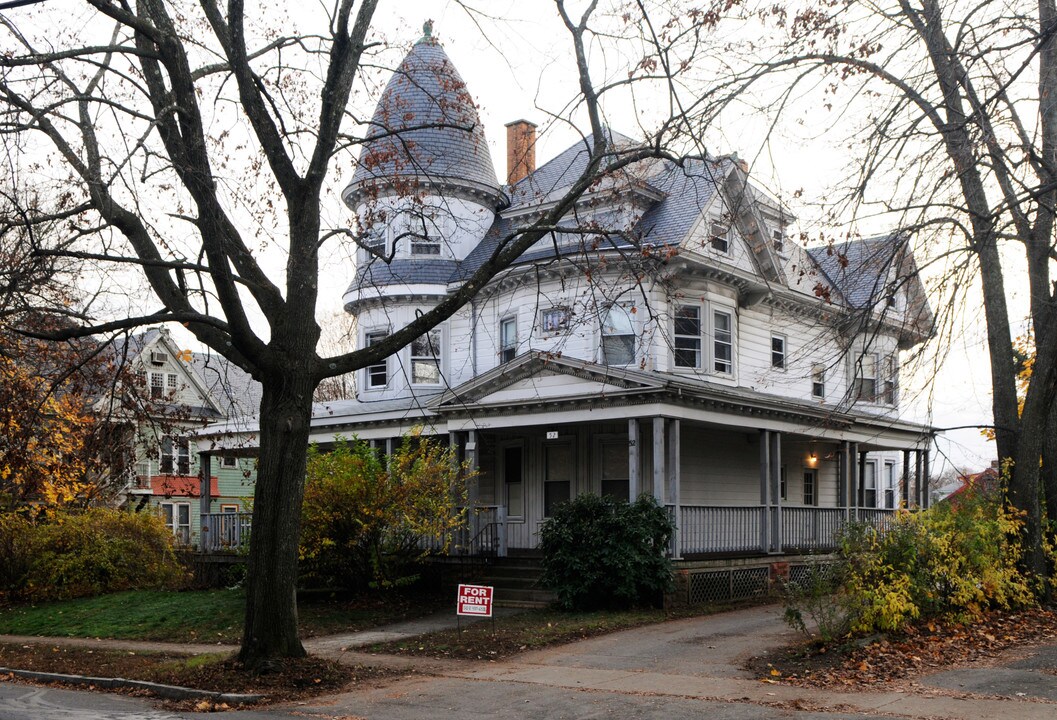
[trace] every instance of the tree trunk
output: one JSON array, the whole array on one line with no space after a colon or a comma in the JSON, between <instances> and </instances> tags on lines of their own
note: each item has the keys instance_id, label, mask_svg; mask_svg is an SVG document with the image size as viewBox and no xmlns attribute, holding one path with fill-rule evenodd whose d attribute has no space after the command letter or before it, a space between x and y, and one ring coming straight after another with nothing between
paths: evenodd
<instances>
[{"instance_id":1,"label":"tree trunk","mask_svg":"<svg viewBox=\"0 0 1057 720\"><path fill-rule=\"evenodd\" d=\"M257 667L279 657L303 657L306 653L299 639L296 600L297 569L301 506L303 497L312 400L315 383L308 374L286 371L263 378L260 428L260 454L254 497L251 539L247 570L246 609L244 632L239 660L247 666Z\"/></svg>"}]
</instances>

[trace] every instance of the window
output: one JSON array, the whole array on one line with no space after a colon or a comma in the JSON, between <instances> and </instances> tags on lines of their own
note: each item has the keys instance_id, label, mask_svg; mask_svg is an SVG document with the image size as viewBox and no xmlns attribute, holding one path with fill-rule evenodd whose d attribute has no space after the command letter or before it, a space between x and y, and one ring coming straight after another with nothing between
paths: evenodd
<instances>
[{"instance_id":1,"label":"window","mask_svg":"<svg viewBox=\"0 0 1057 720\"><path fill-rule=\"evenodd\" d=\"M609 496L623 500L629 500L630 477L628 443L626 439L622 440L602 440L599 445L600 491L601 496Z\"/></svg>"},{"instance_id":2,"label":"window","mask_svg":"<svg viewBox=\"0 0 1057 720\"><path fill-rule=\"evenodd\" d=\"M168 502L161 504L162 511L165 524L173 533L176 539L177 544L184 545L190 545L190 503L174 503Z\"/></svg>"},{"instance_id":3,"label":"window","mask_svg":"<svg viewBox=\"0 0 1057 720\"><path fill-rule=\"evenodd\" d=\"M862 489L861 494L863 507L870 508L877 507L876 465L873 463L865 463L863 466Z\"/></svg>"},{"instance_id":4,"label":"window","mask_svg":"<svg viewBox=\"0 0 1057 720\"><path fill-rule=\"evenodd\" d=\"M730 244L729 238L730 230L728 226L718 222L713 222L710 224L709 237L709 243L714 250L723 253L728 253Z\"/></svg>"},{"instance_id":5,"label":"window","mask_svg":"<svg viewBox=\"0 0 1057 720\"><path fill-rule=\"evenodd\" d=\"M442 233L435 215L437 208L424 208L412 216L409 224L408 231L411 241L411 255L439 255L441 251L441 243Z\"/></svg>"},{"instance_id":6,"label":"window","mask_svg":"<svg viewBox=\"0 0 1057 720\"><path fill-rule=\"evenodd\" d=\"M367 230L361 240L362 246L367 250L369 254L385 257L387 250L387 229L384 224L379 223Z\"/></svg>"},{"instance_id":7,"label":"window","mask_svg":"<svg viewBox=\"0 0 1057 720\"><path fill-rule=\"evenodd\" d=\"M238 468L238 459L233 456L222 456L220 459L220 466L223 468Z\"/></svg>"},{"instance_id":8,"label":"window","mask_svg":"<svg viewBox=\"0 0 1057 720\"><path fill-rule=\"evenodd\" d=\"M786 468L784 465L780 467L779 476L779 496L781 501L786 501L787 497L787 479Z\"/></svg>"},{"instance_id":9,"label":"window","mask_svg":"<svg viewBox=\"0 0 1057 720\"><path fill-rule=\"evenodd\" d=\"M803 472L803 504L807 506L813 506L817 504L817 470L813 469L805 469Z\"/></svg>"},{"instance_id":10,"label":"window","mask_svg":"<svg viewBox=\"0 0 1057 720\"><path fill-rule=\"evenodd\" d=\"M884 464L884 507L890 509L896 507L895 502L896 490L897 486L895 476L895 465L889 461Z\"/></svg>"},{"instance_id":11,"label":"window","mask_svg":"<svg viewBox=\"0 0 1057 720\"><path fill-rule=\"evenodd\" d=\"M170 394L176 392L178 385L178 378L177 374L173 373L168 373L166 377L167 381L167 390Z\"/></svg>"},{"instance_id":12,"label":"window","mask_svg":"<svg viewBox=\"0 0 1057 720\"><path fill-rule=\"evenodd\" d=\"M774 250L778 253L784 253L784 235L781 230L775 229L772 234Z\"/></svg>"},{"instance_id":13,"label":"window","mask_svg":"<svg viewBox=\"0 0 1057 720\"><path fill-rule=\"evenodd\" d=\"M608 310L601 328L602 336L602 362L608 365L625 365L633 363L635 359L635 340L634 327L628 311L618 305L613 305Z\"/></svg>"},{"instance_id":14,"label":"window","mask_svg":"<svg viewBox=\"0 0 1057 720\"><path fill-rule=\"evenodd\" d=\"M674 322L674 363L676 367L698 368L702 366L701 360L702 342L701 309L697 306L684 305L676 307Z\"/></svg>"},{"instance_id":15,"label":"window","mask_svg":"<svg viewBox=\"0 0 1057 720\"><path fill-rule=\"evenodd\" d=\"M221 513L228 514L234 514L239 512L239 506L236 504L221 504L220 509Z\"/></svg>"},{"instance_id":16,"label":"window","mask_svg":"<svg viewBox=\"0 0 1057 720\"><path fill-rule=\"evenodd\" d=\"M880 390L879 402L890 405L894 405L896 401L897 375L897 368L894 356L887 356L884 361L883 366L881 389Z\"/></svg>"},{"instance_id":17,"label":"window","mask_svg":"<svg viewBox=\"0 0 1057 720\"><path fill-rule=\"evenodd\" d=\"M438 385L441 381L441 361L440 346L441 336L439 330L435 329L411 342L411 348L412 384L419 384Z\"/></svg>"},{"instance_id":18,"label":"window","mask_svg":"<svg viewBox=\"0 0 1057 720\"><path fill-rule=\"evenodd\" d=\"M159 473L166 474L190 475L190 455L189 442L187 438L168 436L162 436L160 442L160 454Z\"/></svg>"},{"instance_id":19,"label":"window","mask_svg":"<svg viewBox=\"0 0 1057 720\"><path fill-rule=\"evenodd\" d=\"M815 363L812 367L812 397L819 399L825 399L825 386L826 368L824 364Z\"/></svg>"},{"instance_id":20,"label":"window","mask_svg":"<svg viewBox=\"0 0 1057 720\"><path fill-rule=\"evenodd\" d=\"M158 372L150 372L149 375L150 399L158 399L163 397L165 392L164 381L165 383L165 374Z\"/></svg>"},{"instance_id":21,"label":"window","mask_svg":"<svg viewBox=\"0 0 1057 720\"><path fill-rule=\"evenodd\" d=\"M570 499L574 464L573 446L568 443L544 445L544 517L551 517L556 506Z\"/></svg>"},{"instance_id":22,"label":"window","mask_svg":"<svg viewBox=\"0 0 1057 720\"><path fill-rule=\"evenodd\" d=\"M554 307L542 311L540 324L543 334L554 334L563 333L568 330L571 318L571 311L565 307Z\"/></svg>"},{"instance_id":23,"label":"window","mask_svg":"<svg viewBox=\"0 0 1057 720\"><path fill-rule=\"evenodd\" d=\"M377 388L384 388L388 383L388 358L383 358L375 363L366 367L365 372L366 381L365 384L368 389ZM374 331L365 334L365 348L379 343L388 336L388 331Z\"/></svg>"},{"instance_id":24,"label":"window","mask_svg":"<svg viewBox=\"0 0 1057 720\"><path fill-rule=\"evenodd\" d=\"M877 395L877 355L869 353L864 353L859 360L859 376L856 380L856 391L855 395L857 400L868 402L875 402Z\"/></svg>"},{"instance_id":25,"label":"window","mask_svg":"<svg viewBox=\"0 0 1057 720\"><path fill-rule=\"evenodd\" d=\"M517 329L515 316L501 320L500 325L500 362L505 363L513 360L516 355L517 347Z\"/></svg>"},{"instance_id":26,"label":"window","mask_svg":"<svg viewBox=\"0 0 1057 720\"><path fill-rule=\"evenodd\" d=\"M520 518L524 516L523 487L523 447L519 445L514 445L502 449L502 469L503 475L502 479L505 492L508 516Z\"/></svg>"},{"instance_id":27,"label":"window","mask_svg":"<svg viewBox=\"0 0 1057 720\"><path fill-rule=\"evenodd\" d=\"M713 311L713 371L717 373L732 374L733 370L732 315L726 311Z\"/></svg>"},{"instance_id":28,"label":"window","mask_svg":"<svg viewBox=\"0 0 1057 720\"><path fill-rule=\"evenodd\" d=\"M778 369L784 369L786 366L786 338L781 335L772 335L771 340L771 367Z\"/></svg>"}]
</instances>

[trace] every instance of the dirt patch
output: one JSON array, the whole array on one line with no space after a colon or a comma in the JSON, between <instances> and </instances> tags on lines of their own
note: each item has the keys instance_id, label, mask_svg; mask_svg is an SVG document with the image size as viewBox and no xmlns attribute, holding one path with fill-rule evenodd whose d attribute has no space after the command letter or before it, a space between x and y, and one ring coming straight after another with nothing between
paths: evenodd
<instances>
[{"instance_id":1,"label":"dirt patch","mask_svg":"<svg viewBox=\"0 0 1057 720\"><path fill-rule=\"evenodd\" d=\"M1057 613L1052 609L1031 609L1017 612L991 612L971 625L931 622L913 626L900 633L861 639L839 645L802 644L770 656L753 658L747 665L761 680L802 686L839 689L890 686L921 675L957 666L986 662L995 658L1012 648L1057 640Z\"/></svg>"},{"instance_id":2,"label":"dirt patch","mask_svg":"<svg viewBox=\"0 0 1057 720\"><path fill-rule=\"evenodd\" d=\"M23 645L0 644L0 666L27 670L99 677L117 677L175 685L216 692L266 695L266 703L291 701L340 691L353 685L397 674L395 670L366 666L350 666L317 657L310 657L279 662L265 674L249 673L231 657L223 655L193 656L175 654L86 649L46 643ZM226 709L209 702L193 701L171 705L185 710ZM0 676L5 680L20 681L8 676Z\"/></svg>"}]
</instances>

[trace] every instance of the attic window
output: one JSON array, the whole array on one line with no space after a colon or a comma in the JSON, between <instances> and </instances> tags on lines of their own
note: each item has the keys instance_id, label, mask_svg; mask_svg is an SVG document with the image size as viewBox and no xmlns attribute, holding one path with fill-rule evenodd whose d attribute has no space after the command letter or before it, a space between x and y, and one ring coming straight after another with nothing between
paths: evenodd
<instances>
[{"instance_id":1,"label":"attic window","mask_svg":"<svg viewBox=\"0 0 1057 720\"><path fill-rule=\"evenodd\" d=\"M710 225L709 235L710 235L709 243L714 250L725 254L729 252L730 244L729 240L730 228L722 223L712 222Z\"/></svg>"},{"instance_id":2,"label":"attic window","mask_svg":"<svg viewBox=\"0 0 1057 720\"><path fill-rule=\"evenodd\" d=\"M777 229L773 231L773 244L774 250L778 253L784 253L784 233L780 230Z\"/></svg>"}]
</instances>

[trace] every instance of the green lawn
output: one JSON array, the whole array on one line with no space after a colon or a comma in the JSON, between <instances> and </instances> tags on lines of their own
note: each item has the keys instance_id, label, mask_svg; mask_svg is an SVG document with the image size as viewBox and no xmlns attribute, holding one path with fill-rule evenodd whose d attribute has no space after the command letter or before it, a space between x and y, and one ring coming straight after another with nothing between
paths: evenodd
<instances>
[{"instance_id":1,"label":"green lawn","mask_svg":"<svg viewBox=\"0 0 1057 720\"><path fill-rule=\"evenodd\" d=\"M241 590L175 591L134 591L48 604L14 606L0 609L0 634L88 637L168 641L172 642L237 643L241 636L245 596ZM376 597L336 602L316 601L299 603L302 636L355 631L424 614L436 607L430 599Z\"/></svg>"}]
</instances>

